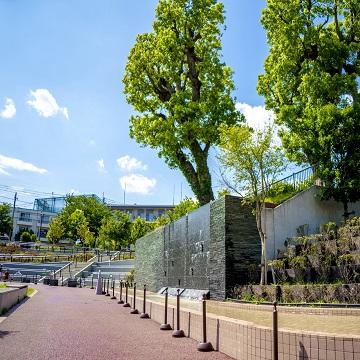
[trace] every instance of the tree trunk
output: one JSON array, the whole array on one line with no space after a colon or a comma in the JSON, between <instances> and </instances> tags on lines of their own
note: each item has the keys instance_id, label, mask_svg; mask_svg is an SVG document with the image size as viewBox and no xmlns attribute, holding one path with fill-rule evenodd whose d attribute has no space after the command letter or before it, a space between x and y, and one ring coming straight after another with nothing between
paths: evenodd
<instances>
[{"instance_id":1,"label":"tree trunk","mask_svg":"<svg viewBox=\"0 0 360 360\"><path fill-rule=\"evenodd\" d=\"M212 185L211 176L207 162L208 158L208 146L203 150L198 143L194 141L191 146L191 152L193 156L196 167L190 162L180 148L177 151L177 161L179 168L184 175L201 206L206 204L215 199L212 190Z\"/></svg>"},{"instance_id":2,"label":"tree trunk","mask_svg":"<svg viewBox=\"0 0 360 360\"><path fill-rule=\"evenodd\" d=\"M262 225L262 221L261 216L264 205L258 201L257 200L256 207L256 221L257 227L261 241L261 273L260 284L262 285L266 285L267 283L267 264L266 243L266 235L263 231Z\"/></svg>"}]
</instances>

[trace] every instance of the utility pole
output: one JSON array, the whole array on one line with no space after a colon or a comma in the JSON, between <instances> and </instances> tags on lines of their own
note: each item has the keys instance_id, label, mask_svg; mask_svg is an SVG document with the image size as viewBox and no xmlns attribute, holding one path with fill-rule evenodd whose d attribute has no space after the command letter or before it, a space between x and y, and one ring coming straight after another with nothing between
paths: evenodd
<instances>
[{"instance_id":1,"label":"utility pole","mask_svg":"<svg viewBox=\"0 0 360 360\"><path fill-rule=\"evenodd\" d=\"M104 191L103 194L102 192L103 196L102 200L103 204L105 204L105 200Z\"/></svg>"},{"instance_id":2,"label":"utility pole","mask_svg":"<svg viewBox=\"0 0 360 360\"><path fill-rule=\"evenodd\" d=\"M124 204L125 206L126 198L126 183L125 181L124 188L124 197L123 202L124 200Z\"/></svg>"},{"instance_id":3,"label":"utility pole","mask_svg":"<svg viewBox=\"0 0 360 360\"><path fill-rule=\"evenodd\" d=\"M172 204L174 207L175 199L175 185L174 183L173 192L173 199Z\"/></svg>"},{"instance_id":4,"label":"utility pole","mask_svg":"<svg viewBox=\"0 0 360 360\"><path fill-rule=\"evenodd\" d=\"M12 226L10 239L12 242L14 237L15 231L14 231L15 229L15 212L16 202L18 198L17 197L17 192L15 192L13 205L12 216L12 222L13 226Z\"/></svg>"}]
</instances>

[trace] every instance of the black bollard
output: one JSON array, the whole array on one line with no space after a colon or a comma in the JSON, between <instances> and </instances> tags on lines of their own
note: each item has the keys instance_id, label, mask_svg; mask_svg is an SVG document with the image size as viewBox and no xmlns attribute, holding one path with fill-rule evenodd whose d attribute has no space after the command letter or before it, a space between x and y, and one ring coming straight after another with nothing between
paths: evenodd
<instances>
[{"instance_id":1,"label":"black bollard","mask_svg":"<svg viewBox=\"0 0 360 360\"><path fill-rule=\"evenodd\" d=\"M109 289L109 277L107 280L107 288L105 296L110 296Z\"/></svg>"},{"instance_id":2,"label":"black bollard","mask_svg":"<svg viewBox=\"0 0 360 360\"><path fill-rule=\"evenodd\" d=\"M119 290L120 292L118 304L124 304L124 300L123 302L122 298L123 282L121 279L119 282Z\"/></svg>"},{"instance_id":3,"label":"black bollard","mask_svg":"<svg viewBox=\"0 0 360 360\"><path fill-rule=\"evenodd\" d=\"M172 330L171 325L167 323L167 319L168 301L168 288L166 288L165 291L165 303L164 308L165 306L164 313L164 323L160 325L160 330Z\"/></svg>"},{"instance_id":4,"label":"black bollard","mask_svg":"<svg viewBox=\"0 0 360 360\"><path fill-rule=\"evenodd\" d=\"M106 283L105 278L101 277L102 285L103 285L102 288L103 288L102 293L104 296L106 294L106 290L105 292L106 288Z\"/></svg>"},{"instance_id":5,"label":"black bollard","mask_svg":"<svg viewBox=\"0 0 360 360\"><path fill-rule=\"evenodd\" d=\"M131 314L139 314L138 310L136 308L136 283L134 283L133 286L133 308L130 313Z\"/></svg>"},{"instance_id":6,"label":"black bollard","mask_svg":"<svg viewBox=\"0 0 360 360\"><path fill-rule=\"evenodd\" d=\"M93 282L94 278L94 274L92 274L91 285L91 289L94 289Z\"/></svg>"},{"instance_id":7,"label":"black bollard","mask_svg":"<svg viewBox=\"0 0 360 360\"><path fill-rule=\"evenodd\" d=\"M130 304L128 302L128 288L129 284L127 281L125 284L125 304L124 302L123 307L130 307Z\"/></svg>"},{"instance_id":8,"label":"black bollard","mask_svg":"<svg viewBox=\"0 0 360 360\"><path fill-rule=\"evenodd\" d=\"M273 304L274 307L273 312L273 358L271 359L275 360L278 360L278 317L277 304L276 300Z\"/></svg>"},{"instance_id":9,"label":"black bollard","mask_svg":"<svg viewBox=\"0 0 360 360\"><path fill-rule=\"evenodd\" d=\"M112 285L112 295L111 299L113 300L116 299L115 292L114 294L115 288L115 280L113 280Z\"/></svg>"},{"instance_id":10,"label":"black bollard","mask_svg":"<svg viewBox=\"0 0 360 360\"><path fill-rule=\"evenodd\" d=\"M143 311L140 316L140 318L144 319L148 319L150 318L148 314L146 312L146 285L144 285L143 296Z\"/></svg>"},{"instance_id":11,"label":"black bollard","mask_svg":"<svg viewBox=\"0 0 360 360\"><path fill-rule=\"evenodd\" d=\"M203 342L200 342L197 347L197 350L203 352L209 352L214 350L212 344L209 342L207 342L207 338L206 321L206 296L207 295L203 294L202 304L203 312Z\"/></svg>"},{"instance_id":12,"label":"black bollard","mask_svg":"<svg viewBox=\"0 0 360 360\"><path fill-rule=\"evenodd\" d=\"M63 282L63 274L61 277L62 287L64 285Z\"/></svg>"},{"instance_id":13,"label":"black bollard","mask_svg":"<svg viewBox=\"0 0 360 360\"><path fill-rule=\"evenodd\" d=\"M180 329L180 289L177 289L177 321L176 330L173 331L172 336L178 338L185 337L185 335L184 331Z\"/></svg>"}]
</instances>

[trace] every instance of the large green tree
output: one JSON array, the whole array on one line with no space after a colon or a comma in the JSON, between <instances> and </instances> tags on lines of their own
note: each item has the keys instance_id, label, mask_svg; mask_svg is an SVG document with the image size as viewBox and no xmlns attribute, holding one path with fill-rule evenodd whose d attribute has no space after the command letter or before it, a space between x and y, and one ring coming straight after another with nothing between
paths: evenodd
<instances>
[{"instance_id":1,"label":"large green tree","mask_svg":"<svg viewBox=\"0 0 360 360\"><path fill-rule=\"evenodd\" d=\"M209 151L212 145L217 145L219 139L218 126L223 123L230 125L239 122L242 118L235 108L234 100L231 95L233 88L232 71L221 59L221 29L224 23L224 5L216 0L159 0L152 32L138 35L135 44L130 53L123 81L128 101L137 113L130 118L130 135L140 144L157 149L159 154L171 168L180 168L201 205L214 199L208 161Z\"/></svg>"},{"instance_id":2,"label":"large green tree","mask_svg":"<svg viewBox=\"0 0 360 360\"><path fill-rule=\"evenodd\" d=\"M98 236L100 228L102 224L103 219L111 216L111 212L109 208L104 204L100 202L98 198L94 196L87 196L83 195L79 196L74 196L70 195L66 197L66 205L59 215L61 219L61 221L65 228L65 232L68 233L72 231L69 227L71 224L71 217L73 213L77 210L81 210L87 223L88 228L90 232L94 234L94 236ZM75 237L76 232L73 231Z\"/></svg>"},{"instance_id":3,"label":"large green tree","mask_svg":"<svg viewBox=\"0 0 360 360\"><path fill-rule=\"evenodd\" d=\"M12 228L12 220L10 214L11 208L9 204L7 204L3 203L5 204L0 204L0 234L10 234L10 232Z\"/></svg>"},{"instance_id":4,"label":"large green tree","mask_svg":"<svg viewBox=\"0 0 360 360\"><path fill-rule=\"evenodd\" d=\"M344 217L348 216L348 203L360 200L360 101L359 86L360 64L360 0L268 0L261 21L267 32L270 53L265 63L265 73L259 77L258 91L265 96L266 106L275 112L277 124L281 126L281 137L290 157L300 163L306 162L317 168L317 174L323 181L325 186L322 192L324 198L334 198L344 204Z\"/></svg>"},{"instance_id":5,"label":"large green tree","mask_svg":"<svg viewBox=\"0 0 360 360\"><path fill-rule=\"evenodd\" d=\"M114 249L112 250L120 249L128 245L131 238L131 223L129 214L125 213L121 211L115 211L110 217L104 218L102 225L99 232L98 246L104 249Z\"/></svg>"}]
</instances>

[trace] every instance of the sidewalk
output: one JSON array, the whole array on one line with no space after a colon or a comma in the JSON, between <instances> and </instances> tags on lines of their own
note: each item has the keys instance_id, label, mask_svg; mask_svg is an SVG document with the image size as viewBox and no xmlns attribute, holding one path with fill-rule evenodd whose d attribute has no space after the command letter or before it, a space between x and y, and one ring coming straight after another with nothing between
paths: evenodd
<instances>
[{"instance_id":1,"label":"sidewalk","mask_svg":"<svg viewBox=\"0 0 360 360\"><path fill-rule=\"evenodd\" d=\"M214 359L225 360L230 358L217 352L207 353L201 353L196 350L196 342L188 338L178 339L172 338L171 331L165 332L160 331L158 324L150 320L141 320L138 315L130 315L129 310L117 304L117 300L110 300L107 296L95 295L94 290L62 287L54 287L37 285L38 293L20 306L4 321L0 325L0 359L7 360L30 359L34 360L67 359L78 360L119 359L124 360L141 359L172 360L193 359Z\"/></svg>"}]
</instances>

